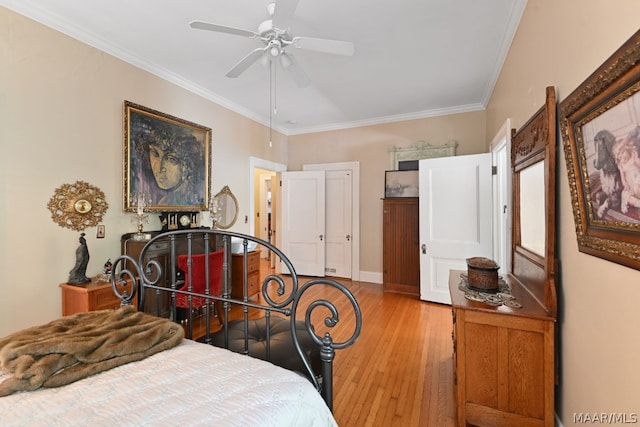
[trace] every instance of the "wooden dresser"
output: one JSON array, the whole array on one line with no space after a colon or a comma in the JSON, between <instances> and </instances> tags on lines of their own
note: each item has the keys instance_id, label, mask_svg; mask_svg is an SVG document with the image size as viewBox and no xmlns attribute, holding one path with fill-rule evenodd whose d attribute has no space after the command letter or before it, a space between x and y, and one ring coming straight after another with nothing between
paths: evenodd
<instances>
[{"instance_id":1,"label":"wooden dresser","mask_svg":"<svg viewBox=\"0 0 640 427\"><path fill-rule=\"evenodd\" d=\"M95 283L91 282L83 285L72 285L65 283L59 285L62 291L62 315L64 316L82 312L119 308L120 304L120 300L115 294L110 283ZM126 290L131 291L130 283ZM134 305L136 305L137 298L134 298Z\"/></svg>"},{"instance_id":2,"label":"wooden dresser","mask_svg":"<svg viewBox=\"0 0 640 427\"><path fill-rule=\"evenodd\" d=\"M454 378L456 393L458 425L499 426L536 426L553 425L554 413L555 361L555 318L549 315L513 276L505 278L521 308L510 308L503 305L491 306L485 303L468 300L459 288L461 271L451 270L449 283L452 303L454 362Z\"/></svg>"},{"instance_id":3,"label":"wooden dresser","mask_svg":"<svg viewBox=\"0 0 640 427\"><path fill-rule=\"evenodd\" d=\"M418 198L413 197L409 198L383 198L383 290L388 291L400 292L415 295L420 295L419 236L419 215Z\"/></svg>"},{"instance_id":4,"label":"wooden dresser","mask_svg":"<svg viewBox=\"0 0 640 427\"><path fill-rule=\"evenodd\" d=\"M260 251L252 251L247 253L247 259L248 267L247 271L248 275L248 290L247 297L250 297L258 293L260 289ZM231 295L235 298L243 298L244 294L243 290L244 278L243 270L244 266L244 254L232 254L231 282L232 284Z\"/></svg>"},{"instance_id":5,"label":"wooden dresser","mask_svg":"<svg viewBox=\"0 0 640 427\"><path fill-rule=\"evenodd\" d=\"M476 293L467 279L461 279L461 271L450 271L449 290L452 302L455 379L457 410L457 425L487 426L553 427L555 423L556 345L556 329L557 310L555 236L556 103L554 87L547 87L546 102L518 131L512 130L511 152L513 189L511 267L504 270L502 286L497 293Z\"/></svg>"}]
</instances>

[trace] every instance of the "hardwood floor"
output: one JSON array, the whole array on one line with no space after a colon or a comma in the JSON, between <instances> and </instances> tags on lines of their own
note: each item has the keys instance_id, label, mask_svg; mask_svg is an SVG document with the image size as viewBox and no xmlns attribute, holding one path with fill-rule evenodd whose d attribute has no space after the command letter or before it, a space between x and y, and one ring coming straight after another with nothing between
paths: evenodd
<instances>
[{"instance_id":1,"label":"hardwood floor","mask_svg":"<svg viewBox=\"0 0 640 427\"><path fill-rule=\"evenodd\" d=\"M363 322L361 335L355 345L343 350L337 350L334 368L334 415L340 427L385 426L419 427L427 426L446 427L455 426L455 404L453 384L452 314L449 306L419 301L418 297L397 293L383 292L381 284L377 284L337 279L348 287L355 296L362 310ZM349 302L345 299L337 303L342 325L353 325L353 314L349 309ZM337 328L331 333L337 341L352 333ZM331 291L323 294L311 293L306 297L313 299L323 296L332 301ZM265 260L261 260L261 276L272 273ZM314 325L323 324L318 319L328 313L314 313ZM302 284L309 278L301 278ZM317 328L319 334L325 332Z\"/></svg>"},{"instance_id":2,"label":"hardwood floor","mask_svg":"<svg viewBox=\"0 0 640 427\"><path fill-rule=\"evenodd\" d=\"M423 302L414 296L382 292L382 285L368 283L343 281L355 295L363 311L363 325L361 337L351 348L337 352L334 370L334 414L339 426L434 426L443 427L455 425L455 403L453 387L452 334L451 310L449 306Z\"/></svg>"},{"instance_id":3,"label":"hardwood floor","mask_svg":"<svg viewBox=\"0 0 640 427\"><path fill-rule=\"evenodd\" d=\"M363 318L361 335L354 345L344 350L337 350L334 368L334 416L341 427L385 426L422 427L446 427L455 426L455 404L453 378L452 314L450 306L420 301L416 296L397 293L384 292L381 284L336 279L347 286L354 295L361 308ZM354 324L348 301L340 299L336 305L340 314L340 322L346 325ZM335 340L345 339L342 335L350 335L351 331L340 330L332 331ZM315 292L307 296L310 300L323 296L332 301L330 290L321 295ZM261 277L272 272L265 261L261 259ZM312 317L315 325L322 325L322 317L327 312L319 314L320 319ZM320 334L325 332L316 326L316 332ZM300 278L303 283L310 278Z\"/></svg>"}]
</instances>

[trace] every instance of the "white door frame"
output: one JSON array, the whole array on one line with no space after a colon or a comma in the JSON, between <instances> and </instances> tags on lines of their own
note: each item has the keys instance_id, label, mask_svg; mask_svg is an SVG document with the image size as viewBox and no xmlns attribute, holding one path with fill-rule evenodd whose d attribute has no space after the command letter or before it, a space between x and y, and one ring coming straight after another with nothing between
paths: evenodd
<instances>
[{"instance_id":1,"label":"white door frame","mask_svg":"<svg viewBox=\"0 0 640 427\"><path fill-rule=\"evenodd\" d=\"M287 165L278 163L263 159L251 156L249 159L249 210L250 213L249 217L249 235L255 235L255 196L254 173L256 168L262 169L275 172L287 171Z\"/></svg>"},{"instance_id":2,"label":"white door frame","mask_svg":"<svg viewBox=\"0 0 640 427\"><path fill-rule=\"evenodd\" d=\"M492 165L497 168L497 173L493 175L493 222L494 259L500 266L500 274L506 274L511 272L511 238L512 226L511 222L512 212L511 145L511 121L508 117L491 141L490 148L492 156Z\"/></svg>"},{"instance_id":3,"label":"white door frame","mask_svg":"<svg viewBox=\"0 0 640 427\"><path fill-rule=\"evenodd\" d=\"M346 162L303 165L303 170L320 170L329 171L350 170L352 177L352 258L351 279L358 282L360 278L360 210L359 195L360 183L359 179L360 175L360 165L358 161L353 162Z\"/></svg>"},{"instance_id":4,"label":"white door frame","mask_svg":"<svg viewBox=\"0 0 640 427\"><path fill-rule=\"evenodd\" d=\"M259 203L260 205L258 211L260 215L258 220L259 224L257 224L258 236L264 240L270 241L268 226L269 226L269 212L268 189L270 192L270 187L275 176L275 173L260 173L259 178ZM267 258L271 252L266 247L262 247L261 258Z\"/></svg>"}]
</instances>

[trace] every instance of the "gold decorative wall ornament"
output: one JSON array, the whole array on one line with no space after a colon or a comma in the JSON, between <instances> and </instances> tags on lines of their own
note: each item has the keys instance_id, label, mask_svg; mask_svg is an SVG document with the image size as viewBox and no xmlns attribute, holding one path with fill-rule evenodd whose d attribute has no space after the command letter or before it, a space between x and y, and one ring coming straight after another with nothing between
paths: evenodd
<instances>
[{"instance_id":1,"label":"gold decorative wall ornament","mask_svg":"<svg viewBox=\"0 0 640 427\"><path fill-rule=\"evenodd\" d=\"M73 184L64 184L55 190L54 194L48 202L47 207L51 212L53 221L64 228L69 228L76 231L83 231L85 228L95 226L101 221L108 208L108 204L105 199L104 193L98 188L82 181L78 181Z\"/></svg>"}]
</instances>

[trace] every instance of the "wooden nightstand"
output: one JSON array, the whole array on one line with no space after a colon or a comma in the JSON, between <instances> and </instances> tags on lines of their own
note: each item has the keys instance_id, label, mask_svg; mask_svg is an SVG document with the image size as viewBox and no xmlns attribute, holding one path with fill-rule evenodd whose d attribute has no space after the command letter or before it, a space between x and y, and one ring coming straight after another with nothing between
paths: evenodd
<instances>
[{"instance_id":1,"label":"wooden nightstand","mask_svg":"<svg viewBox=\"0 0 640 427\"><path fill-rule=\"evenodd\" d=\"M91 282L83 285L71 285L63 282L59 285L62 291L62 315L64 316L82 312L118 308L120 305L120 300L115 294L110 283L95 283ZM129 284L126 289L131 292L131 285ZM137 305L137 295L134 299L134 305Z\"/></svg>"},{"instance_id":2,"label":"wooden nightstand","mask_svg":"<svg viewBox=\"0 0 640 427\"><path fill-rule=\"evenodd\" d=\"M260 251L253 251L247 253L248 271L248 292L247 297L251 297L259 292L260 282ZM231 295L235 298L243 298L243 283L244 277L243 273L244 263L244 254L232 254L231 285L232 283Z\"/></svg>"}]
</instances>

